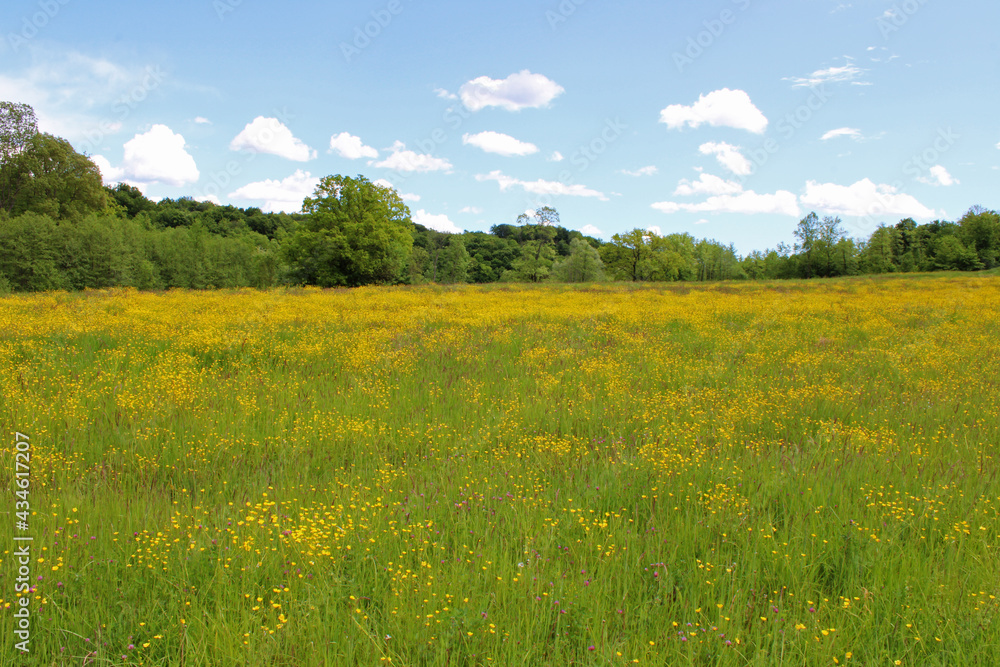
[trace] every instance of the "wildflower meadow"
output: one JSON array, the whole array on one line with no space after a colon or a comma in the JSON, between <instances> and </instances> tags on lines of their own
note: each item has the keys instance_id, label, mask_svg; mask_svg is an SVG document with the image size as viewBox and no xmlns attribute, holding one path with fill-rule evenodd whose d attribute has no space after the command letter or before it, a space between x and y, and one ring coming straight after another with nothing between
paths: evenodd
<instances>
[{"instance_id":1,"label":"wildflower meadow","mask_svg":"<svg viewBox=\"0 0 1000 667\"><path fill-rule=\"evenodd\" d=\"M0 297L0 421L4 430L0 580L0 665L920 665L1000 665L997 446L1000 441L1000 277L978 273L692 285L485 286L139 292L129 289ZM20 442L30 455L28 475L16 476ZM30 653L15 649L27 612Z\"/></svg>"}]
</instances>

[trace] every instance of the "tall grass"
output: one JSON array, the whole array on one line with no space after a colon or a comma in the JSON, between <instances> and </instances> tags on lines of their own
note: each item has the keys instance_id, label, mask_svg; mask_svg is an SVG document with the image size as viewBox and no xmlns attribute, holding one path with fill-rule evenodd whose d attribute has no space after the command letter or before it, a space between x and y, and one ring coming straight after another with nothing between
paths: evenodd
<instances>
[{"instance_id":1,"label":"tall grass","mask_svg":"<svg viewBox=\"0 0 1000 667\"><path fill-rule=\"evenodd\" d=\"M702 286L495 287L142 293L119 291L6 297L0 300L0 413L6 436L4 498L14 511L13 431L28 433L32 443L32 664L215 665L531 665L1000 664L996 574L1000 499L996 481L1000 415L1000 280L985 275ZM8 548L0 573L0 664L14 664L15 564Z\"/></svg>"}]
</instances>

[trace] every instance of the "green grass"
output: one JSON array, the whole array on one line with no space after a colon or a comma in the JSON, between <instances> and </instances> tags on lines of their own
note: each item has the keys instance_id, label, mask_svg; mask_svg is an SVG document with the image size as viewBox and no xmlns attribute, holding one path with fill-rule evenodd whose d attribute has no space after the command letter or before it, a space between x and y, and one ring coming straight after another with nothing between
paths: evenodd
<instances>
[{"instance_id":1,"label":"green grass","mask_svg":"<svg viewBox=\"0 0 1000 667\"><path fill-rule=\"evenodd\" d=\"M8 431L6 503L14 511L13 430L31 435L32 656L14 650L15 563L9 546L0 571L0 664L237 665L832 665L1000 665L996 571L1000 500L997 489L999 280L961 275L722 285L374 289L334 291L46 295L0 299L0 413Z\"/></svg>"}]
</instances>

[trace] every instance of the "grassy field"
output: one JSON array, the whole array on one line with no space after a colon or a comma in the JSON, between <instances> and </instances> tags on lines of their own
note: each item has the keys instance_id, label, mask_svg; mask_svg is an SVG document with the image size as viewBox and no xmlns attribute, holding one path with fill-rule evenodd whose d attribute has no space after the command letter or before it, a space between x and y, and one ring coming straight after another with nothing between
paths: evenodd
<instances>
[{"instance_id":1,"label":"grassy field","mask_svg":"<svg viewBox=\"0 0 1000 667\"><path fill-rule=\"evenodd\" d=\"M0 563L0 665L745 665L1000 665L997 445L1000 441L1000 277L957 275L699 286L488 287L278 291L51 294L0 298L0 422L3 426L3 559ZM16 536L30 536L30 658L17 653ZM30 437L28 529L15 530L15 431Z\"/></svg>"}]
</instances>

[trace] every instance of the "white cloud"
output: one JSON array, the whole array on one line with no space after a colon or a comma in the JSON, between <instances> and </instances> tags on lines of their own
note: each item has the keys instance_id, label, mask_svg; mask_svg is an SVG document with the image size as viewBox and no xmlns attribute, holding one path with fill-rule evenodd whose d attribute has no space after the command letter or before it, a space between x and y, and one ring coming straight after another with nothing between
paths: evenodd
<instances>
[{"instance_id":1,"label":"white cloud","mask_svg":"<svg viewBox=\"0 0 1000 667\"><path fill-rule=\"evenodd\" d=\"M454 100L458 99L458 96L442 88L435 88L434 91L436 95L440 98L450 100Z\"/></svg>"},{"instance_id":2,"label":"white cloud","mask_svg":"<svg viewBox=\"0 0 1000 667\"><path fill-rule=\"evenodd\" d=\"M806 77L787 77L783 80L793 81L793 87L812 87L830 83L850 82L855 85L871 85L865 82L855 80L866 72L852 63L837 67L831 67L815 71Z\"/></svg>"},{"instance_id":3,"label":"white cloud","mask_svg":"<svg viewBox=\"0 0 1000 667\"><path fill-rule=\"evenodd\" d=\"M671 129L678 129L688 125L695 129L705 122L714 127L729 127L746 130L761 135L767 128L768 120L752 102L748 94L742 90L732 90L725 88L699 96L699 100L690 106L679 105L670 105L661 111L660 122L665 123Z\"/></svg>"},{"instance_id":4,"label":"white cloud","mask_svg":"<svg viewBox=\"0 0 1000 667\"><path fill-rule=\"evenodd\" d=\"M709 223L709 220L703 218L703 219L696 220L694 224L698 225L707 224Z\"/></svg>"},{"instance_id":5,"label":"white cloud","mask_svg":"<svg viewBox=\"0 0 1000 667\"><path fill-rule=\"evenodd\" d=\"M458 211L461 213L465 213L477 215L484 213L482 208L471 206L467 206Z\"/></svg>"},{"instance_id":6,"label":"white cloud","mask_svg":"<svg viewBox=\"0 0 1000 667\"><path fill-rule=\"evenodd\" d=\"M999 141L996 145L996 148L999 149L1000 149L1000 143Z\"/></svg>"},{"instance_id":7,"label":"white cloud","mask_svg":"<svg viewBox=\"0 0 1000 667\"><path fill-rule=\"evenodd\" d=\"M807 181L806 192L800 200L804 206L821 211L845 216L892 215L919 218L932 218L937 215L935 211L923 205L912 196L900 193L895 187L883 184L878 185L866 178L849 186L811 181Z\"/></svg>"},{"instance_id":8,"label":"white cloud","mask_svg":"<svg viewBox=\"0 0 1000 667\"><path fill-rule=\"evenodd\" d=\"M371 182L376 185L377 185L396 191L401 200L405 202L409 201L418 202L420 201L421 197L420 195L408 193L399 193L391 182L385 179L377 179Z\"/></svg>"},{"instance_id":9,"label":"white cloud","mask_svg":"<svg viewBox=\"0 0 1000 667\"><path fill-rule=\"evenodd\" d=\"M549 156L548 161L557 162L562 162L565 158L559 151L555 151ZM1000 148L1000 144L998 144L998 148Z\"/></svg>"},{"instance_id":10,"label":"white cloud","mask_svg":"<svg viewBox=\"0 0 1000 667\"><path fill-rule=\"evenodd\" d=\"M146 195L149 184L137 181L131 181L125 177L125 173L124 169L115 167L102 155L93 155L90 159L98 168L101 173L104 185L112 187L120 183L124 183L138 189L144 195Z\"/></svg>"},{"instance_id":11,"label":"white cloud","mask_svg":"<svg viewBox=\"0 0 1000 667\"><path fill-rule=\"evenodd\" d=\"M657 167L651 165L633 171L621 169L621 173L626 175L635 177L648 176L655 175L658 171Z\"/></svg>"},{"instance_id":12,"label":"white cloud","mask_svg":"<svg viewBox=\"0 0 1000 667\"><path fill-rule=\"evenodd\" d=\"M475 146L486 152L498 154L504 156L524 156L537 153L539 149L535 144L520 141L508 135L491 131L485 131L474 135L466 133L462 138L463 144Z\"/></svg>"},{"instance_id":13,"label":"white cloud","mask_svg":"<svg viewBox=\"0 0 1000 667\"><path fill-rule=\"evenodd\" d=\"M461 234L463 230L456 225L444 214L435 215L427 212L422 209L413 213L411 220L415 223L443 233Z\"/></svg>"},{"instance_id":14,"label":"white cloud","mask_svg":"<svg viewBox=\"0 0 1000 667\"><path fill-rule=\"evenodd\" d=\"M194 159L186 150L183 136L174 132L164 125L156 124L148 132L136 135L124 145L124 155L121 167L116 173L129 179L145 183L163 183L174 186L181 186L198 181L200 174Z\"/></svg>"},{"instance_id":15,"label":"white cloud","mask_svg":"<svg viewBox=\"0 0 1000 667\"><path fill-rule=\"evenodd\" d=\"M525 108L536 108L548 106L551 101L564 92L564 88L541 74L533 74L526 69L500 80L492 79L486 76L481 76L462 85L459 92L462 101L466 108L472 111L478 111L487 107L496 106L511 111L518 111Z\"/></svg>"},{"instance_id":16,"label":"white cloud","mask_svg":"<svg viewBox=\"0 0 1000 667\"><path fill-rule=\"evenodd\" d=\"M400 172L426 172L443 171L449 174L454 166L446 159L434 157L428 154L418 154L410 150L406 150L405 144L397 140L391 148L391 155L382 161L376 163L368 162L377 167L390 169Z\"/></svg>"},{"instance_id":17,"label":"white cloud","mask_svg":"<svg viewBox=\"0 0 1000 667\"><path fill-rule=\"evenodd\" d=\"M587 224L579 230L579 231L586 236L596 237L600 237L604 235L604 232L595 226Z\"/></svg>"},{"instance_id":18,"label":"white cloud","mask_svg":"<svg viewBox=\"0 0 1000 667\"><path fill-rule=\"evenodd\" d=\"M289 129L276 118L268 118L259 116L246 126L230 143L230 150L236 151L245 149L256 152L276 155L290 160L302 162L308 161L317 157L317 152L295 137Z\"/></svg>"},{"instance_id":19,"label":"white cloud","mask_svg":"<svg viewBox=\"0 0 1000 667\"><path fill-rule=\"evenodd\" d=\"M654 225L649 225L646 229L653 234L657 236L663 236L662 229L660 226Z\"/></svg>"},{"instance_id":20,"label":"white cloud","mask_svg":"<svg viewBox=\"0 0 1000 667\"><path fill-rule=\"evenodd\" d=\"M584 197L595 197L603 201L609 200L603 193L578 184L566 184L561 182L539 180L528 182L504 175L499 171L493 171L486 175L479 174L474 177L480 182L494 180L498 182L502 192L513 186L522 187L525 191L541 195L560 195Z\"/></svg>"},{"instance_id":21,"label":"white cloud","mask_svg":"<svg viewBox=\"0 0 1000 667\"><path fill-rule=\"evenodd\" d=\"M821 138L822 141L826 141L834 138L843 137L848 137L852 139L857 140L861 138L861 134L860 130L855 128L843 127L826 132Z\"/></svg>"},{"instance_id":22,"label":"white cloud","mask_svg":"<svg viewBox=\"0 0 1000 667\"><path fill-rule=\"evenodd\" d=\"M690 204L665 201L652 204L653 208L669 214L681 211L690 212L701 212L755 214L762 213L798 216L800 212L796 196L792 193L787 191L779 191L773 194L758 194L750 190L735 195L726 194L709 197L705 202Z\"/></svg>"},{"instance_id":23,"label":"white cloud","mask_svg":"<svg viewBox=\"0 0 1000 667\"><path fill-rule=\"evenodd\" d=\"M208 195L200 196L194 198L195 201L202 202L210 202L218 206L223 205L217 195L213 194Z\"/></svg>"},{"instance_id":24,"label":"white cloud","mask_svg":"<svg viewBox=\"0 0 1000 667\"><path fill-rule=\"evenodd\" d=\"M753 170L753 166L749 159L742 155L740 146L734 146L724 142L709 142L703 144L699 147L699 151L704 155L714 155L720 164L734 174L742 176L750 175Z\"/></svg>"},{"instance_id":25,"label":"white cloud","mask_svg":"<svg viewBox=\"0 0 1000 667\"><path fill-rule=\"evenodd\" d=\"M30 47L30 65L19 71L14 70L14 63L4 58L4 72L0 74L0 89L3 99L30 104L36 110L40 131L69 139L80 152L95 153L107 146L106 140L121 129L123 120L132 114L140 104L149 102L168 75L158 67L133 64L121 65L106 59L93 57L45 43L33 43Z\"/></svg>"},{"instance_id":26,"label":"white cloud","mask_svg":"<svg viewBox=\"0 0 1000 667\"><path fill-rule=\"evenodd\" d=\"M937 165L930 168L930 177L919 177L917 180L923 183L936 186L951 186L961 183L951 175L943 165Z\"/></svg>"},{"instance_id":27,"label":"white cloud","mask_svg":"<svg viewBox=\"0 0 1000 667\"><path fill-rule=\"evenodd\" d=\"M363 144L361 139L346 132L332 136L330 142L330 150L335 152L341 156L350 159L370 158L373 159L377 158L379 154L375 148Z\"/></svg>"},{"instance_id":28,"label":"white cloud","mask_svg":"<svg viewBox=\"0 0 1000 667\"><path fill-rule=\"evenodd\" d=\"M291 213L301 211L303 199L313 195L320 182L319 178L312 177L310 173L297 170L294 174L280 181L268 179L264 181L251 183L240 188L227 196L232 199L263 201L262 209L266 212L282 212Z\"/></svg>"},{"instance_id":29,"label":"white cloud","mask_svg":"<svg viewBox=\"0 0 1000 667\"><path fill-rule=\"evenodd\" d=\"M738 194L744 191L741 184L735 181L728 181L714 175L702 173L697 181L691 181L687 179L682 179L673 194L677 196L690 196L698 194L711 195Z\"/></svg>"},{"instance_id":30,"label":"white cloud","mask_svg":"<svg viewBox=\"0 0 1000 667\"><path fill-rule=\"evenodd\" d=\"M204 117L199 116L194 119L195 124L211 124L211 121Z\"/></svg>"},{"instance_id":31,"label":"white cloud","mask_svg":"<svg viewBox=\"0 0 1000 667\"><path fill-rule=\"evenodd\" d=\"M93 155L90 160L97 166L101 173L105 185L110 185L121 181L125 174L123 169L112 166L108 160L102 155Z\"/></svg>"}]
</instances>

